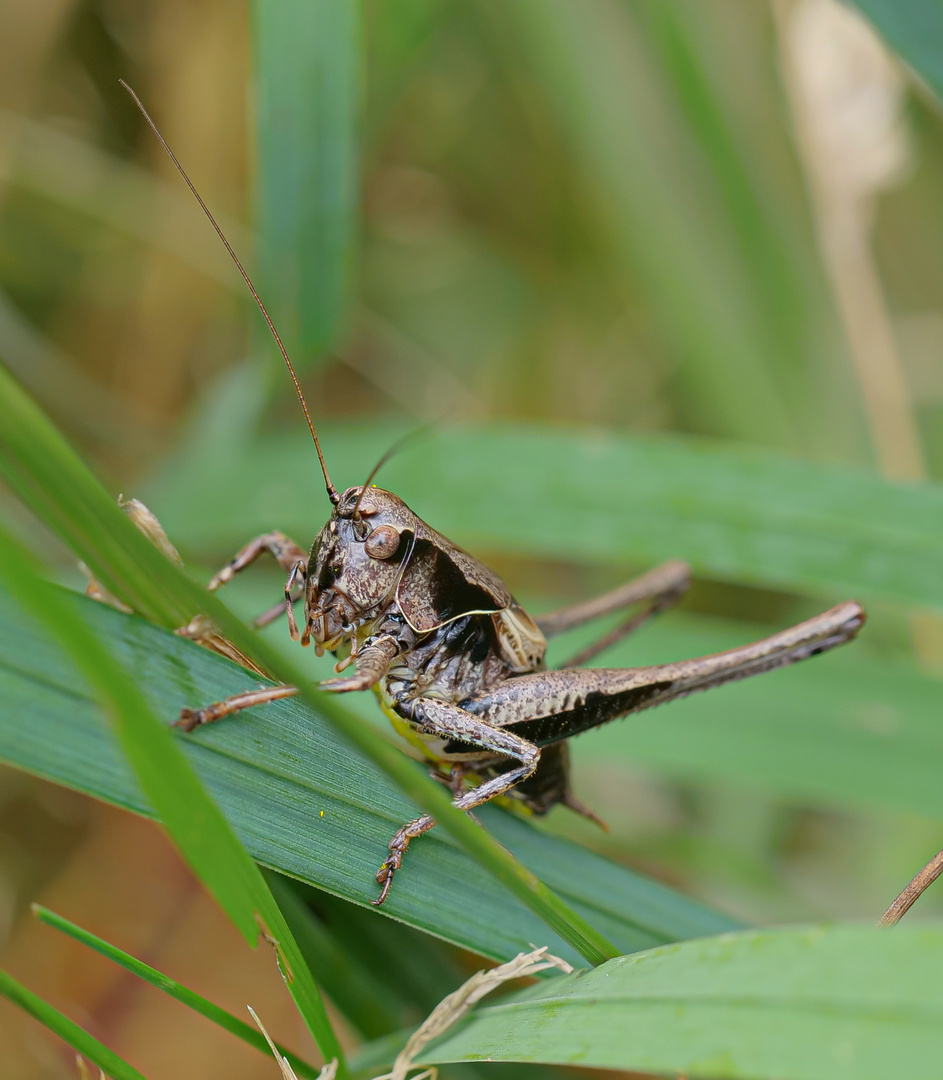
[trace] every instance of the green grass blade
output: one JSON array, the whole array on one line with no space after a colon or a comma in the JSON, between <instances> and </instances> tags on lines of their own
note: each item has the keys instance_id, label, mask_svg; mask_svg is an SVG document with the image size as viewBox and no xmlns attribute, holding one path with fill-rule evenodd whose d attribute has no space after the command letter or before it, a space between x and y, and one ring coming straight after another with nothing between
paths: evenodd
<instances>
[{"instance_id":1,"label":"green grass blade","mask_svg":"<svg viewBox=\"0 0 943 1080\"><path fill-rule=\"evenodd\" d=\"M213 821L198 781L181 758L169 732L153 715L141 691L100 642L74 605L69 605L63 593L40 580L40 568L15 541L0 529L0 577L6 589L33 617L40 618L66 648L81 674L102 696L121 745L150 799L163 810L165 823L185 856L249 943L255 944L259 930L250 881L255 869L221 820ZM153 723L137 722L132 717L150 718ZM172 786L164 780L167 773L174 777Z\"/></svg>"},{"instance_id":2,"label":"green grass blade","mask_svg":"<svg viewBox=\"0 0 943 1080\"><path fill-rule=\"evenodd\" d=\"M401 495L422 518L473 552L503 551L572 561L646 564L669 558L686 558L701 576L811 593L887 599L943 609L943 562L939 555L939 530L943 515L943 485L926 483L895 484L858 470L814 464L763 451L689 438L632 438L611 432L552 428L520 424L471 427L433 435L420 447L406 449L385 468L380 483ZM188 549L234 550L249 537L277 526L302 541L312 538L322 523L311 508L325 505L312 470L310 440L302 431L243 445L236 455L214 464L208 454L179 460L145 495L173 539ZM373 425L330 428L323 433L328 459L344 462L337 486L358 482L402 429Z\"/></svg>"},{"instance_id":3,"label":"green grass blade","mask_svg":"<svg viewBox=\"0 0 943 1080\"><path fill-rule=\"evenodd\" d=\"M936 1080L943 1055L943 930L939 925L882 932L857 925L735 933L618 959L592 972L549 980L513 998L480 1007L467 1023L421 1058L426 1063L487 1059L553 1063L712 1078L780 1077L807 1080Z\"/></svg>"},{"instance_id":4,"label":"green grass blade","mask_svg":"<svg viewBox=\"0 0 943 1080\"><path fill-rule=\"evenodd\" d=\"M943 819L943 795L936 765L943 753L939 680L873 654L864 636L853 647L606 726L572 742L578 794L591 767L602 762L645 765L664 775L758 786L779 797L868 812L916 813ZM372 873L391 833L414 810L367 761L344 746L315 714L294 702L282 702L181 740L256 859L364 905L372 896ZM137 810L141 800L116 774L91 702L75 696L75 678L54 644L30 626L0 594L0 690L9 706L0 719L0 758ZM625 951L720 929L701 908L677 909L675 894L654 888L650 895L638 878L500 811L485 816L491 832ZM390 914L497 959L506 959L541 933L496 889L481 897L480 874L434 832L415 845L406 874L388 902ZM161 631L78 598L99 633L109 636L158 713L170 720L182 703L194 704L253 685L238 668ZM717 651L756 637L770 628L670 614L611 657L612 663L660 662ZM508 925L492 938L488 928L504 909ZM360 703L365 724L376 705L369 697Z\"/></svg>"},{"instance_id":5,"label":"green grass blade","mask_svg":"<svg viewBox=\"0 0 943 1080\"><path fill-rule=\"evenodd\" d=\"M0 970L0 993L37 1020L105 1073L112 1080L145 1080L142 1074L59 1011L33 993L4 971Z\"/></svg>"},{"instance_id":6,"label":"green grass blade","mask_svg":"<svg viewBox=\"0 0 943 1080\"><path fill-rule=\"evenodd\" d=\"M123 514L82 464L73 450L2 366L0 370L0 474L24 503L60 537L70 537L76 549L94 551L98 579L113 594L156 623L171 627L187 623L195 608L161 588L153 570L167 560L143 537L126 543L122 538L129 536Z\"/></svg>"},{"instance_id":7,"label":"green grass blade","mask_svg":"<svg viewBox=\"0 0 943 1080\"><path fill-rule=\"evenodd\" d=\"M330 999L353 1027L365 1039L377 1038L402 1026L399 1014L404 1003L398 986L393 990L387 983L387 971L380 966L374 957L369 965L360 965L345 947L344 941L331 932L337 927L329 928L311 912L300 893L302 885L279 874L267 871L266 879L303 953L316 962L320 982ZM384 919L382 929L390 929L392 924ZM397 973L390 971L390 977L395 981Z\"/></svg>"},{"instance_id":8,"label":"green grass blade","mask_svg":"<svg viewBox=\"0 0 943 1080\"><path fill-rule=\"evenodd\" d=\"M257 1028L243 1021L166 975L48 909L34 903L33 912L39 921L60 931L92 949L170 996L267 1055L271 1052L264 1037ZM316 1078L320 1070L279 1045L279 1052L287 1058L296 1072L303 1077Z\"/></svg>"},{"instance_id":9,"label":"green grass blade","mask_svg":"<svg viewBox=\"0 0 943 1080\"><path fill-rule=\"evenodd\" d=\"M252 655L281 682L299 687L300 696L403 788L423 810L434 814L440 827L457 838L464 848L586 958L595 964L619 951L470 819L453 808L449 797L439 784L417 772L402 755L329 697L311 688L308 677L228 611L216 597L200 589L135 529L42 413L1 367L0 370L0 469L23 500L80 556L107 588L132 607L167 627L185 625L196 612L204 612L244 653Z\"/></svg>"},{"instance_id":10,"label":"green grass blade","mask_svg":"<svg viewBox=\"0 0 943 1080\"><path fill-rule=\"evenodd\" d=\"M260 288L283 339L294 343L295 361L300 365L324 352L334 340L347 307L356 228L358 151L358 118L361 75L359 11L356 0L256 0L253 4L256 71L257 140L258 144L257 211L260 252Z\"/></svg>"},{"instance_id":11,"label":"green grass blade","mask_svg":"<svg viewBox=\"0 0 943 1080\"><path fill-rule=\"evenodd\" d=\"M437 938L396 920L374 918L371 911L325 892L312 889L300 882L271 874L280 880L284 892L290 892L316 909L333 935L349 972L358 980L367 979L375 985L374 999L387 1001L386 1018L396 1017L396 1021L385 1028L383 1034L395 1032L429 1012L467 976L467 964L460 953Z\"/></svg>"},{"instance_id":12,"label":"green grass blade","mask_svg":"<svg viewBox=\"0 0 943 1080\"><path fill-rule=\"evenodd\" d=\"M718 191L727 218L746 259L756 276L754 301L769 319L784 345L798 351L800 328L794 317L802 301L799 268L777 230L775 217L761 199L764 193L751 175L744 149L735 128L735 118L711 81L708 61L713 56L711 31L717 32L709 16L704 20L702 10L670 2L655 5L635 4L638 21L646 28L689 127L717 181Z\"/></svg>"},{"instance_id":13,"label":"green grass blade","mask_svg":"<svg viewBox=\"0 0 943 1080\"><path fill-rule=\"evenodd\" d=\"M935 0L851 0L867 16L892 48L923 78L939 100L943 101L943 7Z\"/></svg>"},{"instance_id":14,"label":"green grass blade","mask_svg":"<svg viewBox=\"0 0 943 1080\"><path fill-rule=\"evenodd\" d=\"M337 735L318 713L296 699L248 711L189 736L173 735L251 854L257 861L366 907L377 891L372 877L393 831L417 811L372 762ZM0 760L139 813L154 813L101 719L99 709L59 645L0 592L0 693L7 707L0 712ZM479 815L485 827L625 952L730 928L732 922L658 884L570 842L542 832L504 811L488 807ZM579 963L579 956L438 829L413 845L408 864L381 913L495 959L506 960L537 940ZM81 597L65 594L132 675L154 711L170 721L182 705L218 699L256 682L234 664L136 617L123 615Z\"/></svg>"},{"instance_id":15,"label":"green grass blade","mask_svg":"<svg viewBox=\"0 0 943 1080\"><path fill-rule=\"evenodd\" d=\"M718 201L716 183L674 102L671 85L645 46L629 4L609 2L575 6L566 0L530 0L501 8L492 32L514 39L513 70L545 98L545 107L559 129L564 152L572 159L577 182L588 191L587 202L601 219L607 243L622 271L629 274L657 323L661 336L674 358L699 415L691 418L698 428L784 448L797 445L795 419L782 392L780 370L767 359L783 351L753 301L755 278Z\"/></svg>"},{"instance_id":16,"label":"green grass blade","mask_svg":"<svg viewBox=\"0 0 943 1080\"><path fill-rule=\"evenodd\" d=\"M342 1053L329 1021L318 988L263 878L181 752L168 729L155 715L141 690L62 592L39 579L37 565L18 543L0 530L0 577L13 597L55 636L104 703L124 753L181 853L250 944L255 945L261 930L274 941L285 982L325 1059L339 1058L341 1075L347 1075Z\"/></svg>"}]
</instances>

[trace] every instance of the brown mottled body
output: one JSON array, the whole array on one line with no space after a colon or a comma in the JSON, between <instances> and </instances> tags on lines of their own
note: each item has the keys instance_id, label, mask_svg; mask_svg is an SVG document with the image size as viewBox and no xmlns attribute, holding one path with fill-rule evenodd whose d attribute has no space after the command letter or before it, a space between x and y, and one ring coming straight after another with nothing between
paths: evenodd
<instances>
[{"instance_id":1,"label":"brown mottled body","mask_svg":"<svg viewBox=\"0 0 943 1080\"><path fill-rule=\"evenodd\" d=\"M293 635L323 651L351 650L337 666L338 676L322 683L323 689L341 692L374 688L386 712L413 750L438 772L456 777L455 807L468 811L499 795L513 795L538 815L561 803L594 818L570 793L567 738L611 720L701 690L801 660L852 638L865 620L861 608L851 601L762 641L713 656L647 668L545 670L546 636L632 605L644 604L641 610L573 661L582 663L676 600L688 586L688 569L683 563L669 563L600 598L533 620L516 603L500 577L419 519L398 497L377 487L353 487L336 498L332 514L307 556L281 533L269 533L248 544L209 584L216 589L267 549L290 575L284 594ZM377 875L383 903L409 842L436 824L428 814L400 828L390 844L390 854ZM186 710L180 721L189 728L245 706L289 695L294 688L278 687L242 695L197 712ZM305 601L302 632L295 627L292 606L299 584Z\"/></svg>"}]
</instances>

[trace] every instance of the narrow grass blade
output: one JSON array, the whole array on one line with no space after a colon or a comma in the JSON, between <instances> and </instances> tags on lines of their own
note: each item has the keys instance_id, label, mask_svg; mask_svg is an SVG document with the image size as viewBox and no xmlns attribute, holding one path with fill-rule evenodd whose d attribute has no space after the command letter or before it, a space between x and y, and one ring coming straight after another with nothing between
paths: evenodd
<instances>
[{"instance_id":1,"label":"narrow grass blade","mask_svg":"<svg viewBox=\"0 0 943 1080\"><path fill-rule=\"evenodd\" d=\"M578 179L588 191L587 203L597 213L621 270L629 273L658 324L660 334L677 363L688 393L698 402L698 428L784 448L797 445L796 423L781 387L780 368L769 359L782 351L754 302L756 280L717 202L716 184L676 107L671 85L645 45L629 4L606 1L576 6L564 0L530 0L501 8L492 32L515 40L513 73L541 94Z\"/></svg>"},{"instance_id":2,"label":"narrow grass blade","mask_svg":"<svg viewBox=\"0 0 943 1080\"><path fill-rule=\"evenodd\" d=\"M349 304L348 292L356 231L359 97L361 81L359 9L355 0L254 0L252 7L255 51L258 160L257 182L258 236L260 247L260 287L283 339L295 343L295 361L301 366L331 346Z\"/></svg>"},{"instance_id":3,"label":"narrow grass blade","mask_svg":"<svg viewBox=\"0 0 943 1080\"><path fill-rule=\"evenodd\" d=\"M44 1001L4 971L0 970L0 993L37 1020L105 1073L110 1080L145 1080L142 1074L55 1008Z\"/></svg>"},{"instance_id":4,"label":"narrow grass blade","mask_svg":"<svg viewBox=\"0 0 943 1080\"><path fill-rule=\"evenodd\" d=\"M259 1029L242 1021L187 987L59 915L40 905L33 905L33 912L39 921L64 933L99 953L215 1023L227 1031L268 1055L268 1046ZM299 1076L316 1078L320 1070L280 1046L278 1051L286 1057Z\"/></svg>"},{"instance_id":5,"label":"narrow grass blade","mask_svg":"<svg viewBox=\"0 0 943 1080\"><path fill-rule=\"evenodd\" d=\"M390 987L388 977L396 982L396 972L382 967L374 956L370 965L363 965L345 949L345 944L311 913L299 892L299 884L273 872L267 872L265 876L302 952L317 969L321 986L336 1007L363 1038L372 1039L396 1030L403 1022L399 1014L404 1002L399 986ZM383 919L382 929L391 929L396 925Z\"/></svg>"},{"instance_id":6,"label":"narrow grass blade","mask_svg":"<svg viewBox=\"0 0 943 1080\"><path fill-rule=\"evenodd\" d=\"M11 594L58 639L104 703L124 753L180 851L250 944L255 945L260 932L274 944L282 974L301 1014L326 1060L338 1057L341 1076L346 1074L342 1052L329 1022L318 988L259 871L205 790L167 728L152 711L143 693L61 592L40 580L37 565L19 544L0 530L0 577Z\"/></svg>"},{"instance_id":7,"label":"narrow grass blade","mask_svg":"<svg viewBox=\"0 0 943 1080\"><path fill-rule=\"evenodd\" d=\"M756 276L753 284L753 301L768 321L784 352L776 358L780 376L789 365L789 356L800 355L802 327L795 316L803 301L801 271L792 251L783 241L780 223L765 202L771 195L758 186L749 169L746 147L738 140L734 117L711 80L708 59L716 48L710 14L689 5L669 3L633 5L640 24L646 28L691 133L704 153L705 161L715 177L721 204L746 261Z\"/></svg>"},{"instance_id":8,"label":"narrow grass blade","mask_svg":"<svg viewBox=\"0 0 943 1080\"><path fill-rule=\"evenodd\" d=\"M185 624L199 607L162 588L154 570L167 561L143 536L125 541L132 531L115 501L110 499L65 440L2 365L0 368L0 474L24 503L60 537L71 537L76 547L95 553L92 564L99 579L108 591L160 625L171 627Z\"/></svg>"},{"instance_id":9,"label":"narrow grass blade","mask_svg":"<svg viewBox=\"0 0 943 1080\"><path fill-rule=\"evenodd\" d=\"M712 1078L780 1077L801 1080L936 1080L943 1055L943 928L901 926L890 932L858 926L841 925L723 935L620 959L583 974L547 980L515 997L480 1007L466 1024L423 1055L424 1064L478 1059L542 1062Z\"/></svg>"}]
</instances>

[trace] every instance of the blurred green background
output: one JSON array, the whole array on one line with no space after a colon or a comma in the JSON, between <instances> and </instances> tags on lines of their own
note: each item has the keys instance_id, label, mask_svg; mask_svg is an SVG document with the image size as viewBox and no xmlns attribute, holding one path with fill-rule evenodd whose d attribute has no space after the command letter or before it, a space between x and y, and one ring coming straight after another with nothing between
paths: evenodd
<instances>
[{"instance_id":1,"label":"blurred green background","mask_svg":"<svg viewBox=\"0 0 943 1080\"><path fill-rule=\"evenodd\" d=\"M828 0L732 0L403 0L276 2L19 0L6 6L0 62L0 355L116 491L146 498L196 574L209 574L254 532L280 527L307 544L328 515L312 449L287 377L234 268L116 79L136 88L249 268L295 360L338 487L357 483L398 434L428 424L434 432L407 446L379 477L429 522L492 564L535 611L590 595L671 556L692 559L698 579L682 607L602 659L606 665L656 663L734 645L812 614L857 589L872 618L861 640L843 653L590 733L575 743L576 789L613 827L607 836L557 810L546 823L751 923L877 915L941 843L937 761L943 648L940 608L940 495L927 484L943 474L943 126L932 94L889 54L854 12ZM19 949L17 921L35 896L122 877L113 814L10 770L0 772L0 946ZM82 581L67 555L6 496L0 510L76 588ZM278 600L280 577L261 566L230 598L249 615ZM65 1076L63 1062L26 1048L14 1075ZM838 544L823 554L819 521L834 506ZM928 894L911 917L941 913L943 895ZM914 550L936 569L925 595ZM898 498L867 475L910 485ZM873 528L858 544L854 522Z\"/></svg>"}]
</instances>

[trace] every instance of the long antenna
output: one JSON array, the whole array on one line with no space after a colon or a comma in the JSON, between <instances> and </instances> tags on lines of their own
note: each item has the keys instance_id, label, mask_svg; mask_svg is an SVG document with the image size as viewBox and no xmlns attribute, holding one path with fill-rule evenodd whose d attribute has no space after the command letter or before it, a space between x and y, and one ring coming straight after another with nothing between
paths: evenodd
<instances>
[{"instance_id":1,"label":"long antenna","mask_svg":"<svg viewBox=\"0 0 943 1080\"><path fill-rule=\"evenodd\" d=\"M422 426L408 432L395 441L387 450L373 468L361 489L355 502L351 516L355 521L359 520L359 508L364 495L379 471L387 462L407 444L419 437L428 433L431 429L427 426Z\"/></svg>"},{"instance_id":2,"label":"long antenna","mask_svg":"<svg viewBox=\"0 0 943 1080\"><path fill-rule=\"evenodd\" d=\"M332 504L338 505L340 497L330 479L317 434L295 372L287 351L265 306L240 260L214 217L136 93L122 78L118 82L130 96L167 153L207 217L235 264L257 304L286 364L314 441L329 498Z\"/></svg>"}]
</instances>

